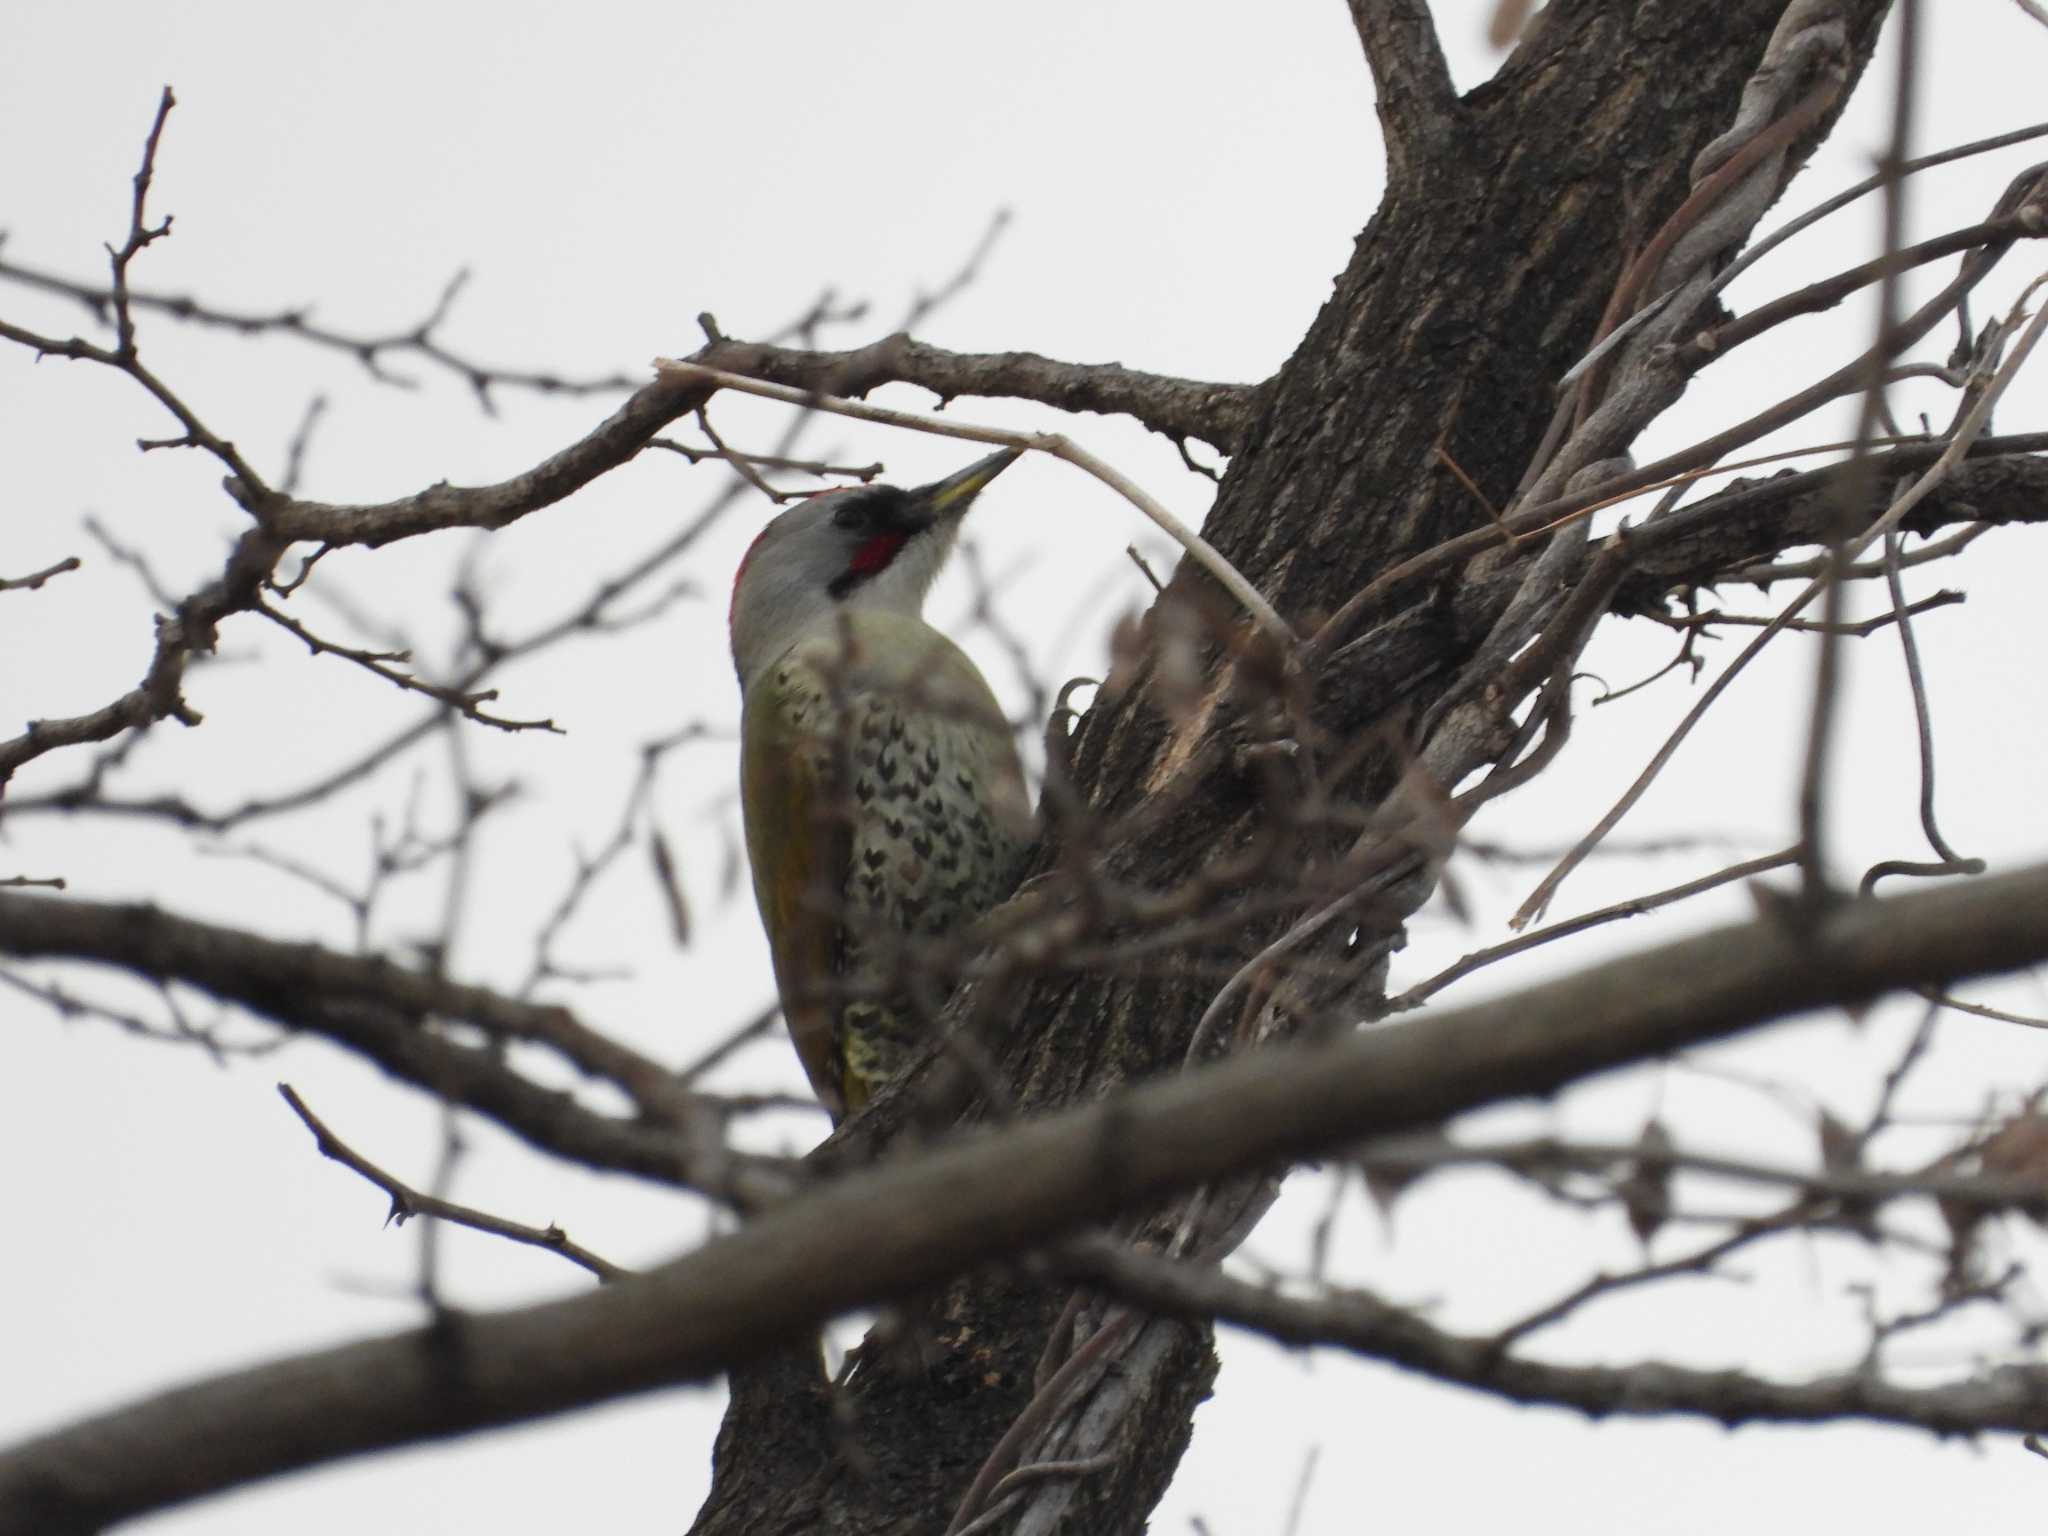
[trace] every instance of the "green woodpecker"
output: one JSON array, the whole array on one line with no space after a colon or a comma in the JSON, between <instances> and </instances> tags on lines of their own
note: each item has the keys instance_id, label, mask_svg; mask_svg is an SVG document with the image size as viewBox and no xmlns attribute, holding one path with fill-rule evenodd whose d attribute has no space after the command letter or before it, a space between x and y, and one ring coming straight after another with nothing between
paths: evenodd
<instances>
[{"instance_id":1,"label":"green woodpecker","mask_svg":"<svg viewBox=\"0 0 2048 1536\"><path fill-rule=\"evenodd\" d=\"M744 825L754 885L788 1029L814 1090L836 1122L859 1107L902 1066L926 1019L913 1000L910 942L946 934L975 919L1009 893L1030 827L1029 801L1009 728L982 674L959 648L920 617L926 593L953 548L963 515L985 485L1020 455L1005 449L938 483L912 490L878 484L837 490L806 500L776 517L754 541L736 575L730 611L730 640L743 694L741 783Z\"/></svg>"}]
</instances>

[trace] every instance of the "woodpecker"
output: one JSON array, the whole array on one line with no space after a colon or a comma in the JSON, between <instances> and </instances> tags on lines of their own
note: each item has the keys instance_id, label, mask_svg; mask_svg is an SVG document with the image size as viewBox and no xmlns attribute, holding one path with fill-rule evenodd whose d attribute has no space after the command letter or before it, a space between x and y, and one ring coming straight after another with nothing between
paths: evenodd
<instances>
[{"instance_id":1,"label":"woodpecker","mask_svg":"<svg viewBox=\"0 0 2048 1536\"><path fill-rule=\"evenodd\" d=\"M905 984L905 941L944 935L971 922L1009 893L1032 825L1022 771L1008 726L983 675L960 649L921 617L926 593L954 547L963 515L988 483L1020 455L1010 448L917 490L877 485L838 489L807 500L778 515L753 542L736 575L728 626L743 697L741 781L744 826L754 885L787 1026L813 1088L837 1124L901 1068L921 1032L922 1015Z\"/></svg>"}]
</instances>

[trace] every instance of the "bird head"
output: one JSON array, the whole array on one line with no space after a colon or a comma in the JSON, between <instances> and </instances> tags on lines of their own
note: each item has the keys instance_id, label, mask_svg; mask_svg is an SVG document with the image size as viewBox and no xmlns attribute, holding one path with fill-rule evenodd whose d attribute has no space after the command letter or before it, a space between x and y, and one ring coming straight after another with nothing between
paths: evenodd
<instances>
[{"instance_id":1,"label":"bird head","mask_svg":"<svg viewBox=\"0 0 2048 1536\"><path fill-rule=\"evenodd\" d=\"M955 543L961 519L982 489L1022 453L1013 447L996 453L937 483L911 489L879 484L838 489L805 500L774 518L751 545L736 574L729 619L734 661L743 684L803 635L843 608L858 607L915 615Z\"/></svg>"}]
</instances>

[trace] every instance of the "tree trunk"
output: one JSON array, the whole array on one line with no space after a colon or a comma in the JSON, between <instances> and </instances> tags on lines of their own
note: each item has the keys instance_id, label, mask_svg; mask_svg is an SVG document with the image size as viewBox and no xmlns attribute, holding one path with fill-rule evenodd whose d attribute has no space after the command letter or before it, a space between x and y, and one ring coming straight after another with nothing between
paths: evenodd
<instances>
[{"instance_id":1,"label":"tree trunk","mask_svg":"<svg viewBox=\"0 0 2048 1536\"><path fill-rule=\"evenodd\" d=\"M1442 113L1375 56L1389 138L1389 188L1331 297L1264 397L1264 409L1228 468L1205 533L1302 633L1396 562L1486 522L1488 512L1436 453L1455 461L1493 507L1507 503L1553 412L1555 380L1585 352L1622 266L1685 197L1693 156L1726 129L1785 0L1734 0L1724 5L1557 0L1494 79ZM700 1532L943 1532L972 1477L1024 1405L1065 1291L1010 1273L973 1276L907 1308L908 1334L833 1394L809 1349L737 1373ZM1002 1062L1024 1113L1077 1100L1178 1064L1218 982L1300 914L1273 904L1169 964L1035 977L1002 1004L1012 1027ZM1108 1466L1072 1480L1062 1528L1102 1533L1141 1530L1174 1469L1216 1368L1207 1333L1182 1323L1147 1328L1158 1359L1133 1381ZM1333 740L1355 741L1430 704L1473 651L1489 618L1436 592L1367 642L1340 649L1312 682L1315 721ZM1107 854L1107 879L1151 891L1179 890L1217 860L1251 848L1268 811L1268 790L1227 751L1210 751L1174 780L1170 809ZM1073 737L1073 789L1098 826L1155 803L1185 742L1161 707L1159 679L1143 669L1134 685L1095 704ZM1405 5L1355 0L1362 35L1379 26L1414 47ZM1886 6L1867 0L1855 7L1854 69L1867 60ZM1371 752L1357 782L1385 789L1394 757ZM1208 578L1183 564L1168 593L1198 599ZM1314 147L1339 169L1363 159L1363 147ZM1206 740L1229 739L1228 700L1208 717Z\"/></svg>"}]
</instances>

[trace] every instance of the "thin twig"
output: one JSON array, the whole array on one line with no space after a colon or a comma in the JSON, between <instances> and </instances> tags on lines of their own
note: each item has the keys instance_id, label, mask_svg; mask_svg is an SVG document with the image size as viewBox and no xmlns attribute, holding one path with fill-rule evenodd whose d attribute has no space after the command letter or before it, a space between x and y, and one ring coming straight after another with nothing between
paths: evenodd
<instances>
[{"instance_id":1,"label":"thin twig","mask_svg":"<svg viewBox=\"0 0 2048 1536\"><path fill-rule=\"evenodd\" d=\"M608 1283L632 1273L575 1244L557 1225L538 1229L420 1192L375 1165L344 1143L317 1117L289 1084L279 1083L278 1092L314 1137L320 1154L349 1168L386 1193L391 1203L389 1221L400 1223L417 1216L438 1219L559 1254Z\"/></svg>"},{"instance_id":2,"label":"thin twig","mask_svg":"<svg viewBox=\"0 0 2048 1536\"><path fill-rule=\"evenodd\" d=\"M1518 928L1541 914L1566 876L1638 800L1720 694L1749 663L1820 592L1828 579L1824 574L1808 584L1712 683L1621 797L1562 861L1547 875L1510 921ZM2048 306L2036 313L2009 356L1958 425L1940 455L1863 534L1843 545L1843 567L1899 524L1959 464L1988 422L1993 405L2004 393L2048 327ZM2046 274L2030 283L2013 305L2012 312L2017 317L2048 279Z\"/></svg>"},{"instance_id":3,"label":"thin twig","mask_svg":"<svg viewBox=\"0 0 2048 1536\"><path fill-rule=\"evenodd\" d=\"M1893 170L1887 169L1843 190L1755 243L1718 276L1708 293L1710 297L1724 289L1768 253L1822 219L1883 186L1895 175L1908 175L1958 160L2048 136L2048 123L2037 124L1975 141L1910 160Z\"/></svg>"},{"instance_id":4,"label":"thin twig","mask_svg":"<svg viewBox=\"0 0 2048 1536\"><path fill-rule=\"evenodd\" d=\"M1598 926L1647 913L1719 887L1781 868L1795 861L1796 850L1788 849L1730 866L1694 880L1648 895L1631 898L1521 935L1513 939L1468 954L1389 1002L1388 1013L1410 1010L1466 976L1506 958Z\"/></svg>"},{"instance_id":5,"label":"thin twig","mask_svg":"<svg viewBox=\"0 0 2048 1536\"><path fill-rule=\"evenodd\" d=\"M1121 473L1062 434L1025 432L976 425L947 418L875 407L865 403L769 383L686 361L658 357L653 365L662 378L686 385L711 384L810 409L822 410L862 420L967 440L1039 451L1074 464L1110 486L1171 537L1272 635L1292 651L1296 637L1271 604L1214 547Z\"/></svg>"},{"instance_id":6,"label":"thin twig","mask_svg":"<svg viewBox=\"0 0 2048 1536\"><path fill-rule=\"evenodd\" d=\"M19 590L38 590L53 577L79 569L82 564L78 556L70 556L38 571L19 578L0 578L0 591Z\"/></svg>"},{"instance_id":7,"label":"thin twig","mask_svg":"<svg viewBox=\"0 0 2048 1536\"><path fill-rule=\"evenodd\" d=\"M2030 1028L2048 1030L2048 1019L2020 1014L1960 999L1948 994L1929 990L1924 994L1945 1008L1998 1022L2008 1023Z\"/></svg>"},{"instance_id":8,"label":"thin twig","mask_svg":"<svg viewBox=\"0 0 2048 1536\"><path fill-rule=\"evenodd\" d=\"M1832 632L1844 638L1865 638L1919 614L1966 602L1966 595L1961 591L1945 589L1898 609L1873 615L1869 618L1830 625L1820 620L1793 620L1783 626L1788 631L1800 633ZM1708 631L1718 626L1765 627L1773 622L1773 616L1729 613L1721 610L1710 610L1679 617L1651 613L1644 616L1653 622L1679 631Z\"/></svg>"},{"instance_id":9,"label":"thin twig","mask_svg":"<svg viewBox=\"0 0 2048 1536\"><path fill-rule=\"evenodd\" d=\"M1830 539L1822 592L1823 611L1798 802L1800 883L1807 902L1817 904L1828 897L1825 799L1832 741L1839 715L1842 636L1839 631L1846 595L1844 571L1850 559L1847 529L1865 501L1873 475L1871 460L1885 411L1885 383L1888 366L1899 348L1899 296L1906 215L1904 171L1913 126L1918 67L1919 0L1901 0L1897 8L1898 67L1889 144L1881 164L1884 213L1876 338L1868 352L1869 376L1860 407L1855 448L1835 492L1833 518L1844 534Z\"/></svg>"},{"instance_id":10,"label":"thin twig","mask_svg":"<svg viewBox=\"0 0 2048 1536\"><path fill-rule=\"evenodd\" d=\"M491 714L479 706L498 697L498 689L471 691L429 683L399 668L412 662L407 651L372 651L325 640L297 620L258 598L249 607L299 639L315 654L329 654L348 661L401 688L436 700L468 719L509 732L538 730L562 735L562 728L551 719L514 719Z\"/></svg>"},{"instance_id":11,"label":"thin twig","mask_svg":"<svg viewBox=\"0 0 2048 1536\"><path fill-rule=\"evenodd\" d=\"M1930 708L1911 616L1917 609L1905 602L1899 559L1899 536L1895 530L1886 532L1883 548L1887 587L1893 606L1914 713L1920 766L1919 815L1931 848L1960 873L1981 873L1985 862L1958 854L1948 843L1938 827L1935 811L1935 760Z\"/></svg>"}]
</instances>

